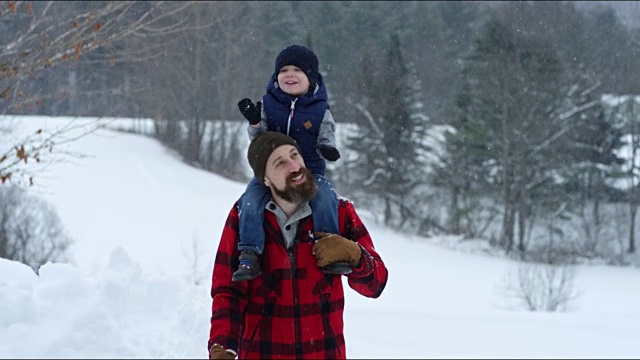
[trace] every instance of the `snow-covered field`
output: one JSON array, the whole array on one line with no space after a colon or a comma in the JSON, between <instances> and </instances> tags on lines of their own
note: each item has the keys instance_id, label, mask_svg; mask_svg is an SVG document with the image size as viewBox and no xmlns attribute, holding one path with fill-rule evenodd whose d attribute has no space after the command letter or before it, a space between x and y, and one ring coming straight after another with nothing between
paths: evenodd
<instances>
[{"instance_id":1,"label":"snow-covered field","mask_svg":"<svg viewBox=\"0 0 640 360\"><path fill-rule=\"evenodd\" d=\"M226 215L246 186L186 165L153 139L103 129L68 145L69 150L87 155L69 162L54 162L43 176L37 177L34 190L53 204L75 243L71 248L73 259L70 263L48 263L41 268L39 276L21 263L0 259L0 358L205 358L210 310L209 281L215 253ZM452 239L425 239L393 231L373 222L374 216L358 208L389 271L389 284L379 299L365 299L348 288L346 296L345 324L348 358L640 358L640 269L599 266L579 266L576 281L577 297L565 313L530 312L519 309L503 294L505 277L517 269L517 264L505 259L449 249L439 245ZM53 118L30 119L27 127L58 124Z\"/></svg>"}]
</instances>

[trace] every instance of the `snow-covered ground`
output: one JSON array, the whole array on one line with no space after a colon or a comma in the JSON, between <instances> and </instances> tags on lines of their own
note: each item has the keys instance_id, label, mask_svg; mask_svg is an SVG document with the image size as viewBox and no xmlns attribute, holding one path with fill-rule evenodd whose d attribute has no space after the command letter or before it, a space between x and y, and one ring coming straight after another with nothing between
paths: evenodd
<instances>
[{"instance_id":1,"label":"snow-covered ground","mask_svg":"<svg viewBox=\"0 0 640 360\"><path fill-rule=\"evenodd\" d=\"M88 156L52 164L44 176L37 177L35 191L53 204L75 243L71 248L73 259L70 263L48 263L41 268L39 275L20 263L0 259L0 358L206 358L210 310L209 281L215 252L228 211L246 186L186 165L154 139L102 129L70 144L68 149ZM640 269L599 266L579 266L576 279L577 297L565 313L528 312L514 306L513 300L504 296L505 278L517 269L517 263L502 258L452 250L439 245L452 239L425 239L393 231L373 222L373 216L358 208L389 271L389 284L379 299L366 299L347 288L345 322L348 358L640 358ZM30 118L29 127L43 123ZM48 127L57 122L48 118Z\"/></svg>"}]
</instances>

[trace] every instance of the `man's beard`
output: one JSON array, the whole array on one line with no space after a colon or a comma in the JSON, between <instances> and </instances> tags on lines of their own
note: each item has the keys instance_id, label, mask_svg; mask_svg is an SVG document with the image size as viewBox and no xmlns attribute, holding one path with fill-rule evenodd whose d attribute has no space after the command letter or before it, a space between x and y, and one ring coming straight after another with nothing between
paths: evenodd
<instances>
[{"instance_id":1,"label":"man's beard","mask_svg":"<svg viewBox=\"0 0 640 360\"><path fill-rule=\"evenodd\" d=\"M298 172L291 174L287 177L286 185L283 191L274 187L272 188L276 195L289 203L298 204L308 201L316 194L318 188L314 177L310 171L305 168L301 168ZM292 179L300 175L302 173L307 180L301 184L293 186L291 185Z\"/></svg>"}]
</instances>

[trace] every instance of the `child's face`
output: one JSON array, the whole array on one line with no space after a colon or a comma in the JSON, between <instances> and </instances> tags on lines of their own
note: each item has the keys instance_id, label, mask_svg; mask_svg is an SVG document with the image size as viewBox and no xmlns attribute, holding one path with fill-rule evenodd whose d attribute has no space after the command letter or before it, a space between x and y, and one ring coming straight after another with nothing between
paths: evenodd
<instances>
[{"instance_id":1,"label":"child's face","mask_svg":"<svg viewBox=\"0 0 640 360\"><path fill-rule=\"evenodd\" d=\"M280 70L277 76L278 86L286 93L292 96L300 96L306 94L309 90L310 83L305 73L299 68L293 65L285 65Z\"/></svg>"}]
</instances>

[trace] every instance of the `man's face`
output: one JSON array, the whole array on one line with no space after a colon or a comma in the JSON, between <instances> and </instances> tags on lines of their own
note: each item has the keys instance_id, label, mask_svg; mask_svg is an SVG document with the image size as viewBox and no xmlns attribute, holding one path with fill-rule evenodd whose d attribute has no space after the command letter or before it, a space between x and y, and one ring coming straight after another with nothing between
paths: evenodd
<instances>
[{"instance_id":1,"label":"man's face","mask_svg":"<svg viewBox=\"0 0 640 360\"><path fill-rule=\"evenodd\" d=\"M303 158L295 146L289 145L282 145L274 150L267 161L265 172L265 185L269 187L275 195L288 202L298 204L311 199L315 194L317 190L317 186L314 178L310 171L306 169Z\"/></svg>"}]
</instances>

